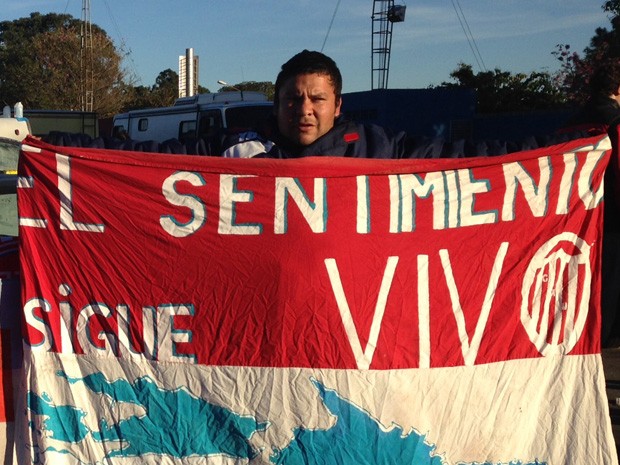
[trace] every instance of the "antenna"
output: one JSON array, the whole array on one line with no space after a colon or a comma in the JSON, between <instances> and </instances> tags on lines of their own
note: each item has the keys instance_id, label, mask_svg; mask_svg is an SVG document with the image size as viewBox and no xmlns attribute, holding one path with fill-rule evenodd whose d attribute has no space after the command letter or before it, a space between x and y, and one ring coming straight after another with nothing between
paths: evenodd
<instances>
[{"instance_id":1,"label":"antenna","mask_svg":"<svg viewBox=\"0 0 620 465\"><path fill-rule=\"evenodd\" d=\"M92 27L90 12L90 0L82 0L82 6L81 29L80 37L81 41L80 52L80 67L81 71L80 82L80 89L81 93L80 98L82 111L92 112L94 107L94 102L93 55L93 50Z\"/></svg>"}]
</instances>

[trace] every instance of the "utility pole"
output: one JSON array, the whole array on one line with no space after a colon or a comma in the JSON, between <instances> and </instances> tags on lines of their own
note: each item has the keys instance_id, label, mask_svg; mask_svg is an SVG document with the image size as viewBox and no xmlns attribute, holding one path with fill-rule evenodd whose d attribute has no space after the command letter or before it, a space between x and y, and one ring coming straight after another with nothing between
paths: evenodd
<instances>
[{"instance_id":1,"label":"utility pole","mask_svg":"<svg viewBox=\"0 0 620 465\"><path fill-rule=\"evenodd\" d=\"M81 74L80 78L81 104L81 110L84 111L92 112L94 108L94 96L93 61L94 63L93 52L92 25L90 11L90 0L83 0L82 5L81 30L80 62Z\"/></svg>"}]
</instances>

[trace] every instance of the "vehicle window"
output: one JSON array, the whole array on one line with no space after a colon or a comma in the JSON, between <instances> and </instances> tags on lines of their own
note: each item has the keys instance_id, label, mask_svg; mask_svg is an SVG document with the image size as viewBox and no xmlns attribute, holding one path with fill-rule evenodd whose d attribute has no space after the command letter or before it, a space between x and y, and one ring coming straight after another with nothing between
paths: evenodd
<instances>
[{"instance_id":1,"label":"vehicle window","mask_svg":"<svg viewBox=\"0 0 620 465\"><path fill-rule=\"evenodd\" d=\"M222 121L221 110L210 110L206 111L200 113L199 131L198 132L200 136L205 138L215 136L218 132L223 126Z\"/></svg>"},{"instance_id":2,"label":"vehicle window","mask_svg":"<svg viewBox=\"0 0 620 465\"><path fill-rule=\"evenodd\" d=\"M124 125L117 125L113 127L112 133L112 137L118 138L121 139L127 136L127 131Z\"/></svg>"},{"instance_id":3,"label":"vehicle window","mask_svg":"<svg viewBox=\"0 0 620 465\"><path fill-rule=\"evenodd\" d=\"M228 108L225 111L227 127L230 131L240 131L250 129L257 129L264 125L269 116L272 112L272 107L267 105L261 106L248 106Z\"/></svg>"},{"instance_id":4,"label":"vehicle window","mask_svg":"<svg viewBox=\"0 0 620 465\"><path fill-rule=\"evenodd\" d=\"M196 120L188 120L186 121L182 121L179 126L179 135L178 140L182 141L196 137Z\"/></svg>"},{"instance_id":5,"label":"vehicle window","mask_svg":"<svg viewBox=\"0 0 620 465\"><path fill-rule=\"evenodd\" d=\"M138 122L138 130L141 131L146 131L148 128L148 119L146 118L140 118Z\"/></svg>"}]
</instances>

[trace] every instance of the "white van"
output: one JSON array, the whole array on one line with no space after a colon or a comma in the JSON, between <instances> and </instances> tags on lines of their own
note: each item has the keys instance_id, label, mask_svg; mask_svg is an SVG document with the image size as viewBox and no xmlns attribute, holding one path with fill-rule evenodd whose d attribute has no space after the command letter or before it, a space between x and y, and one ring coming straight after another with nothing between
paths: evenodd
<instances>
[{"instance_id":1,"label":"white van","mask_svg":"<svg viewBox=\"0 0 620 465\"><path fill-rule=\"evenodd\" d=\"M197 138L207 139L220 137L226 131L239 131L255 128L267 119L272 111L273 103L267 100L266 95L260 92L226 92L202 94L177 99L172 107L168 107L134 110L116 115L113 120L113 137L127 137L134 140L163 142L172 139L176 139L182 142Z\"/></svg>"}]
</instances>

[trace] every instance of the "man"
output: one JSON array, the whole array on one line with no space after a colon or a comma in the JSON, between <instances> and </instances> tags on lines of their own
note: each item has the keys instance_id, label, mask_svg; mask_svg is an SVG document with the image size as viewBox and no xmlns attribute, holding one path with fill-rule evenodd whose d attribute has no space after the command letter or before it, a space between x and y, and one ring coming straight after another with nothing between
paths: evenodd
<instances>
[{"instance_id":1,"label":"man","mask_svg":"<svg viewBox=\"0 0 620 465\"><path fill-rule=\"evenodd\" d=\"M569 120L568 127L583 127L594 130L599 129L603 131L609 126L617 124L620 119L620 63L614 60L602 63L598 66L590 77L589 85L590 89L590 96L588 101L580 111Z\"/></svg>"},{"instance_id":2,"label":"man","mask_svg":"<svg viewBox=\"0 0 620 465\"><path fill-rule=\"evenodd\" d=\"M605 174L605 195L601 270L602 274L601 297L602 320L601 337L603 347L620 347L620 288L618 284L620 280L620 217L619 213L620 203L620 187L617 182L619 169L616 149ZM590 98L584 106L567 124L568 129L583 129L593 134L608 132L614 146L618 146L616 126L620 123L620 61L613 59L599 64L590 77Z\"/></svg>"},{"instance_id":3,"label":"man","mask_svg":"<svg viewBox=\"0 0 620 465\"><path fill-rule=\"evenodd\" d=\"M341 113L342 97L342 77L336 63L330 58L319 52L304 50L285 63L277 77L275 85L274 114L266 129L260 133L248 132L237 135L227 142L228 148L222 152L223 157L238 158L263 157L274 158L294 158L310 156L336 156L370 158L400 158L413 156L404 132L394 135L379 126L357 124L345 119Z\"/></svg>"}]
</instances>

